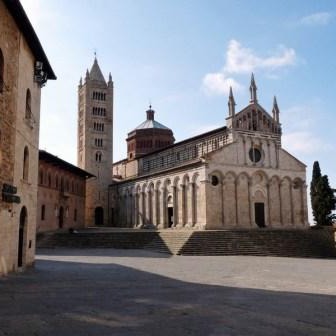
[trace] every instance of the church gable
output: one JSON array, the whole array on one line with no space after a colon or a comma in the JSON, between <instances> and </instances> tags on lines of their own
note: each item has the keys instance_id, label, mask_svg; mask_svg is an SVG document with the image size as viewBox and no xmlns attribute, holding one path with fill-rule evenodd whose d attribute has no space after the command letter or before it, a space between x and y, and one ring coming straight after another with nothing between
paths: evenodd
<instances>
[{"instance_id":1,"label":"church gable","mask_svg":"<svg viewBox=\"0 0 336 336\"><path fill-rule=\"evenodd\" d=\"M253 131L257 131L276 134L281 134L281 127L279 123L267 113L263 107L257 103L255 103L248 106L234 116L232 122L232 127L237 130Z\"/></svg>"},{"instance_id":2,"label":"church gable","mask_svg":"<svg viewBox=\"0 0 336 336\"><path fill-rule=\"evenodd\" d=\"M279 152L279 155L280 169L296 171L304 171L305 173L306 165L289 153L285 150L281 148Z\"/></svg>"}]
</instances>

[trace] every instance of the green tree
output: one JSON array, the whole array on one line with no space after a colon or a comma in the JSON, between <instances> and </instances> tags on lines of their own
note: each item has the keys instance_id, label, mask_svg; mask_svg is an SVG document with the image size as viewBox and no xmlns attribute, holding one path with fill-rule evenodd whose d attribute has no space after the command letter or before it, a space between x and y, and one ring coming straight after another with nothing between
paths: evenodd
<instances>
[{"instance_id":1,"label":"green tree","mask_svg":"<svg viewBox=\"0 0 336 336\"><path fill-rule=\"evenodd\" d=\"M310 190L313 215L317 225L332 225L332 220L336 217L331 211L335 209L336 201L334 193L329 184L328 176L326 175L322 176L318 161L314 161L313 170L311 185L311 190Z\"/></svg>"}]
</instances>

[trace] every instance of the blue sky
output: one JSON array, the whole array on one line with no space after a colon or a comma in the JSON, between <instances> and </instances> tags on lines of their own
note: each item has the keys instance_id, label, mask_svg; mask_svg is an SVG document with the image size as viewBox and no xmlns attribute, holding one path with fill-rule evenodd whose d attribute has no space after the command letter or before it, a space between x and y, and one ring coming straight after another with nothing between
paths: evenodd
<instances>
[{"instance_id":1,"label":"blue sky","mask_svg":"<svg viewBox=\"0 0 336 336\"><path fill-rule=\"evenodd\" d=\"M334 101L336 94L335 68L336 1L295 0L215 1L178 0L164 1L140 0L86 0L76 1L54 0L21 0L34 26L59 80L48 82L42 93L40 136L40 147L71 162L76 163L77 86L80 78L92 66L95 49L99 64L105 76L111 71L115 87L114 126L114 161L125 158L127 133L143 121L150 100L156 112L156 120L173 129L177 141L225 124L228 87L232 84L238 111L246 106L249 100L249 84L251 72L255 73L259 102L266 110L271 111L273 95L277 96L283 130L283 147L307 165L307 182L310 183L312 162L318 159L323 174L328 174L331 184L336 188L335 130Z\"/></svg>"}]
</instances>

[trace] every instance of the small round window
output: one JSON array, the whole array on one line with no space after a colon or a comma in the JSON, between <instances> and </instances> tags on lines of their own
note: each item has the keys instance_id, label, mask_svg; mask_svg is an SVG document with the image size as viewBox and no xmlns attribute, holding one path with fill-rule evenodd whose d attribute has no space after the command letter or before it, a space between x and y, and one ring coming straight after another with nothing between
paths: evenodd
<instances>
[{"instance_id":1,"label":"small round window","mask_svg":"<svg viewBox=\"0 0 336 336\"><path fill-rule=\"evenodd\" d=\"M260 150L256 148L251 148L249 152L249 157L252 162L256 163L260 161L262 156Z\"/></svg>"},{"instance_id":2,"label":"small round window","mask_svg":"<svg viewBox=\"0 0 336 336\"><path fill-rule=\"evenodd\" d=\"M213 175L211 177L211 183L213 186L217 186L219 182L219 180L217 176Z\"/></svg>"}]
</instances>

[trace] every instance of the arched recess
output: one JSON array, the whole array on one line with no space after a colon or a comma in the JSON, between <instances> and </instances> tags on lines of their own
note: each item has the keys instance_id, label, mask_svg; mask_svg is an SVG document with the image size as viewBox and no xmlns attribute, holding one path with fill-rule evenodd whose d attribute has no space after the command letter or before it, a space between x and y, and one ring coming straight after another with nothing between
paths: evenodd
<instances>
[{"instance_id":1,"label":"arched recess","mask_svg":"<svg viewBox=\"0 0 336 336\"><path fill-rule=\"evenodd\" d=\"M27 226L28 220L28 215L27 210L25 206L24 205L21 209L20 214L19 230L18 245L18 264L17 262L18 267L20 267L24 266L25 249L26 243Z\"/></svg>"},{"instance_id":2,"label":"arched recess","mask_svg":"<svg viewBox=\"0 0 336 336\"><path fill-rule=\"evenodd\" d=\"M237 219L238 226L243 227L249 227L251 226L250 215L250 200L249 181L249 177L246 173L243 173L239 174L236 181L237 203L237 211L238 221Z\"/></svg>"},{"instance_id":3,"label":"arched recess","mask_svg":"<svg viewBox=\"0 0 336 336\"><path fill-rule=\"evenodd\" d=\"M153 224L154 210L154 184L155 183L151 182L148 187L147 197L148 197L147 201L148 207L148 223Z\"/></svg>"},{"instance_id":4,"label":"arched recess","mask_svg":"<svg viewBox=\"0 0 336 336\"><path fill-rule=\"evenodd\" d=\"M199 215L200 207L199 186L199 175L198 173L194 173L191 180L192 182L192 189L193 187L192 195L193 193L192 202L192 208L193 206L192 213L192 221L193 225L197 224L199 220Z\"/></svg>"},{"instance_id":5,"label":"arched recess","mask_svg":"<svg viewBox=\"0 0 336 336\"><path fill-rule=\"evenodd\" d=\"M259 227L264 227L268 225L269 217L269 205L268 196L269 198L268 189L268 177L264 171L258 170L252 175L251 182L251 190L252 200L251 204L252 222Z\"/></svg>"},{"instance_id":6,"label":"arched recess","mask_svg":"<svg viewBox=\"0 0 336 336\"><path fill-rule=\"evenodd\" d=\"M181 188L182 188L182 225L186 225L188 222L188 217L189 213L188 208L189 188L189 176L190 175L186 174L183 176Z\"/></svg>"},{"instance_id":7,"label":"arched recess","mask_svg":"<svg viewBox=\"0 0 336 336\"><path fill-rule=\"evenodd\" d=\"M207 219L208 227L214 229L218 228L222 228L223 224L223 176L221 172L217 170L211 172L208 176L209 183L207 183L206 188L206 194L207 202L211 205L211 209L207 209ZM192 187L195 184L191 184Z\"/></svg>"},{"instance_id":8,"label":"arched recess","mask_svg":"<svg viewBox=\"0 0 336 336\"><path fill-rule=\"evenodd\" d=\"M223 192L224 200L223 198L224 210L224 225L229 227L236 226L237 224L237 213L236 190L236 175L232 172L228 172L225 176L223 182Z\"/></svg>"},{"instance_id":9,"label":"arched recess","mask_svg":"<svg viewBox=\"0 0 336 336\"><path fill-rule=\"evenodd\" d=\"M181 224L182 220L182 215L181 211L182 203L182 194L180 186L180 177L178 176L176 176L173 181L173 201L174 213L173 211L174 219L174 225L177 226Z\"/></svg>"},{"instance_id":10,"label":"arched recess","mask_svg":"<svg viewBox=\"0 0 336 336\"><path fill-rule=\"evenodd\" d=\"M4 89L4 59L3 54L1 48L0 49L0 93L2 93Z\"/></svg>"},{"instance_id":11,"label":"arched recess","mask_svg":"<svg viewBox=\"0 0 336 336\"><path fill-rule=\"evenodd\" d=\"M281 208L282 214L281 212L282 218L282 222L283 226L287 226L287 227L292 225L292 210L291 179L288 177L284 177L286 178L283 178L280 185L281 204Z\"/></svg>"},{"instance_id":12,"label":"arched recess","mask_svg":"<svg viewBox=\"0 0 336 336\"><path fill-rule=\"evenodd\" d=\"M274 176L270 179L269 186L269 202L270 212L269 225L272 227L277 227L281 226L281 210L280 189L280 179L278 176Z\"/></svg>"},{"instance_id":13,"label":"arched recess","mask_svg":"<svg viewBox=\"0 0 336 336\"><path fill-rule=\"evenodd\" d=\"M156 182L155 187L155 197L156 219L155 223L158 227L161 223L162 225L162 213L163 215L162 205L163 201L162 200L162 195L161 186L162 184L160 180Z\"/></svg>"},{"instance_id":14,"label":"arched recess","mask_svg":"<svg viewBox=\"0 0 336 336\"><path fill-rule=\"evenodd\" d=\"M141 197L140 212L141 224L143 225L148 223L147 216L148 216L147 203L147 197L146 193L147 189L147 185L148 184L144 183L141 188Z\"/></svg>"}]
</instances>

